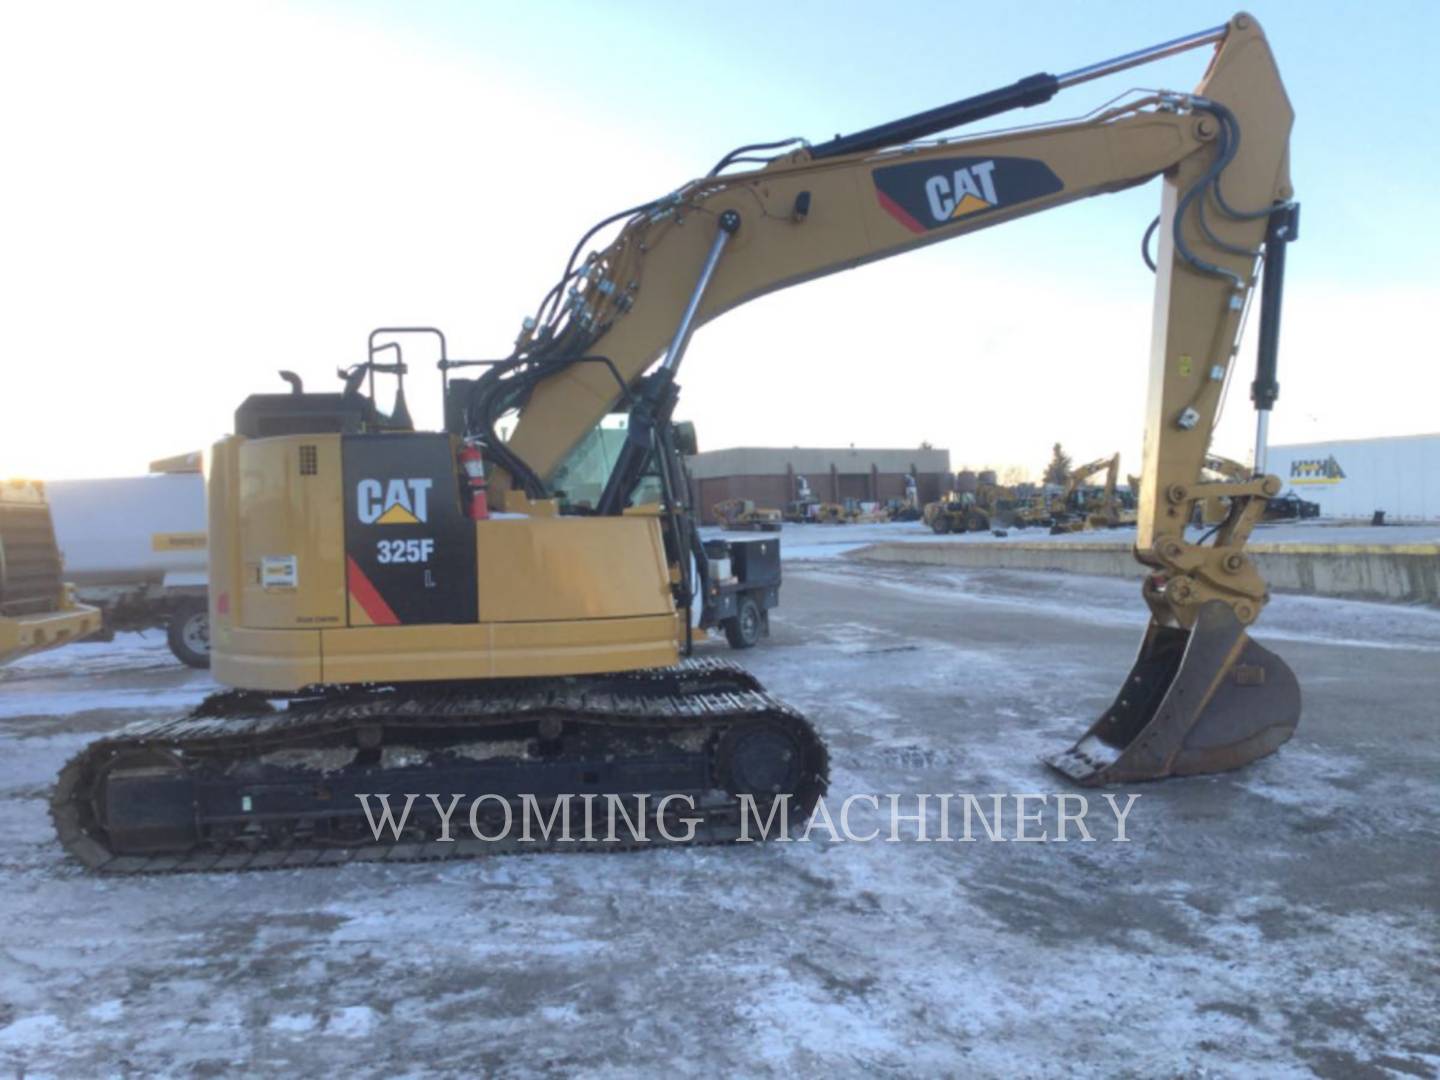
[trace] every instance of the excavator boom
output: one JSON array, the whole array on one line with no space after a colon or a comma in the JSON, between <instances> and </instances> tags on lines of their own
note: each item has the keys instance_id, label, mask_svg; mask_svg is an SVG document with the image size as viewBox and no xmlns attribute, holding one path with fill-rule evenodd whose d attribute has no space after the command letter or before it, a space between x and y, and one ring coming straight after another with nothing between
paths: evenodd
<instances>
[{"instance_id":1,"label":"excavator boom","mask_svg":"<svg viewBox=\"0 0 1440 1080\"><path fill-rule=\"evenodd\" d=\"M1192 629L1228 640L1185 705L1167 690L1188 667L1172 658L1138 710L1125 694L1090 736L1053 764L1086 783L1238 763L1225 754L1186 748L1208 701L1231 699L1223 690L1238 668L1250 691L1235 698L1272 743L1288 737L1298 718L1298 691L1281 663L1248 650L1244 632L1266 602L1266 588L1242 545L1279 481L1259 474L1226 490L1234 510L1208 547L1189 543L1184 532L1196 501L1211 496L1201 472L1263 256L1269 259L1255 395L1261 436L1273 393L1283 247L1294 238L1298 216L1287 166L1293 111L1257 20L1243 12L1221 27L1061 76L1034 76L1002 90L814 147L797 147L750 171L729 172L730 157L709 174L633 211L614 241L566 273L569 301L550 304L524 332L516 354L525 394L513 435L498 451L500 487L516 486L534 499L581 438L620 400L614 376L636 392L629 443L612 476L601 511L617 513L649 446L654 420L673 411L678 366L693 330L745 301L805 281L1162 177L1152 342L1136 554L1152 570L1143 593L1153 617L1143 656L1158 650L1160 636L1190 649ZM1215 53L1194 93L1151 93L1078 121L920 144L912 141L972 120L1043 101L1065 86L1213 42ZM1152 754L1143 766L1118 760L1148 730ZM566 362L581 354L605 356L610 368Z\"/></svg>"}]
</instances>

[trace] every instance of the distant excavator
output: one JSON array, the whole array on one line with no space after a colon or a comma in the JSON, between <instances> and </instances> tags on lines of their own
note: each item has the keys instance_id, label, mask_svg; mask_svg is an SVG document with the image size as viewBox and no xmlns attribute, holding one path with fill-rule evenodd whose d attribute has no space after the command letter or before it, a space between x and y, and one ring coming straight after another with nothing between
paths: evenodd
<instances>
[{"instance_id":1,"label":"distant excavator","mask_svg":"<svg viewBox=\"0 0 1440 1080\"><path fill-rule=\"evenodd\" d=\"M784 521L794 523L806 523L815 521L820 502L814 496L807 477L797 474L794 479L795 483L795 498L786 503L782 515Z\"/></svg>"},{"instance_id":2,"label":"distant excavator","mask_svg":"<svg viewBox=\"0 0 1440 1080\"><path fill-rule=\"evenodd\" d=\"M1118 452L1109 457L1092 461L1070 471L1061 494L1051 503L1051 533L1061 533L1089 529L1112 528L1122 523L1122 512L1117 493L1117 485L1120 457ZM1098 501L1085 498L1084 487L1089 478L1102 471L1106 472L1106 479Z\"/></svg>"},{"instance_id":3,"label":"distant excavator","mask_svg":"<svg viewBox=\"0 0 1440 1080\"><path fill-rule=\"evenodd\" d=\"M182 718L165 718L94 743L63 769L51 805L61 842L86 865L107 872L301 866L365 859L431 859L546 846L506 840L442 843L441 808L419 805L392 834L374 829L360 806L364 792L486 792L487 805L470 813L487 835L529 802L556 813L564 796L642 797L652 842L726 842L739 837L746 807L808 813L827 786L828 751L811 723L737 666L683 658L716 590L676 458L671 424L681 363L693 330L744 302L788 286L1158 179L1162 190L1154 243L1155 307L1136 556L1147 570L1141 593L1150 618L1136 659L1100 720L1048 763L1078 785L1116 784L1234 768L1276 750L1296 729L1301 698L1290 668L1247 636L1269 597L1244 544L1280 481L1265 473L1266 420L1273 405L1284 255L1299 223L1288 171L1292 111L1260 25L1243 13L1224 24L1061 75L1039 74L955 103L823 142L760 141L729 152L704 176L608 218L585 235L507 357L484 361L450 359L438 331L447 430L416 433L403 406L404 363L394 332L379 332L337 392L255 394L238 408L234 434L216 444L208 477L212 675L229 689ZM1223 486L1228 515L1205 544L1186 537L1192 507L1221 491L1201 470L1261 265L1256 468ZM1044 102L1068 87L1192 49L1213 50L1195 92L1140 91L1074 120L962 137L950 129ZM375 375L395 376L400 407L385 415L375 400ZM591 437L615 408L629 413L619 446ZM618 222L614 238L582 257L596 231ZM754 559L775 558L757 538Z\"/></svg>"},{"instance_id":4,"label":"distant excavator","mask_svg":"<svg viewBox=\"0 0 1440 1080\"><path fill-rule=\"evenodd\" d=\"M885 507L888 521L904 522L921 520L923 516L923 508L919 499L919 485L914 475L908 473L903 476L904 494L901 498L887 500Z\"/></svg>"}]
</instances>

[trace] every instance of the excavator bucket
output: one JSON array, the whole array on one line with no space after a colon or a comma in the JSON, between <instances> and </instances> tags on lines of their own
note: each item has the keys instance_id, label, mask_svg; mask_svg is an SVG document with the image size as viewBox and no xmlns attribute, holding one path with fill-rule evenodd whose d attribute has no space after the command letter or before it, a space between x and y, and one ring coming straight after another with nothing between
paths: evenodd
<instances>
[{"instance_id":1,"label":"excavator bucket","mask_svg":"<svg viewBox=\"0 0 1440 1080\"><path fill-rule=\"evenodd\" d=\"M1048 765L1085 787L1232 770L1271 753L1292 736L1300 716L1300 693L1296 677L1283 660L1250 639L1230 608L1220 601L1203 604L1192 631L1150 624L1133 668L1112 705L1072 748L1046 759Z\"/></svg>"}]
</instances>

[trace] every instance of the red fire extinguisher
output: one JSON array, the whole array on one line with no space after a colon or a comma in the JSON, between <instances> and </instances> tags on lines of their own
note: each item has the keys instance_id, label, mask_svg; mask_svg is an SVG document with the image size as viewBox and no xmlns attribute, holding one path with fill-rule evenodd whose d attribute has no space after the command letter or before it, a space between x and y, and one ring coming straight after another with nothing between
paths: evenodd
<instances>
[{"instance_id":1,"label":"red fire extinguisher","mask_svg":"<svg viewBox=\"0 0 1440 1080\"><path fill-rule=\"evenodd\" d=\"M465 475L465 484L469 497L467 511L471 520L486 520L489 516L486 482L483 457L478 447L468 441L457 456Z\"/></svg>"}]
</instances>

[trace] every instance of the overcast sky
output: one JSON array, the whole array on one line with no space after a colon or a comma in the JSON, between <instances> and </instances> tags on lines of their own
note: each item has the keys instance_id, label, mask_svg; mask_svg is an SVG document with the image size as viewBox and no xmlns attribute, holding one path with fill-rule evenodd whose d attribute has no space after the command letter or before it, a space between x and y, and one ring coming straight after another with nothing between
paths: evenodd
<instances>
[{"instance_id":1,"label":"overcast sky","mask_svg":"<svg viewBox=\"0 0 1440 1080\"><path fill-rule=\"evenodd\" d=\"M819 140L1046 71L1059 72L1225 21L1229 8L1197 3L728 3L161 4L8 4L1 9L0 303L6 312L0 397L0 474L52 478L140 473L150 459L201 447L228 430L245 394L282 388L276 369L297 369L314 389L332 387L335 367L362 360L366 333L377 324L438 323L460 356L502 356L584 229L604 215L679 186L737 143L800 135ZM1040 468L1056 438L1080 461L1118 451L1138 470L1152 290L1137 244L1159 201L1155 183L769 296L700 330L685 363L680 414L698 422L701 445L939 445L960 465ZM1440 298L1432 193L1439 161L1430 80L1440 3L1351 4L1256 2L1297 111L1291 170L1303 208L1302 239L1291 251L1274 442L1434 431L1440 383L1433 325ZM1191 88L1203 69L1202 53L1065 92L1026 120L1076 116L1133 85ZM1215 446L1237 458L1250 454L1249 350ZM411 403L421 423L439 422L439 377L425 364L412 379Z\"/></svg>"}]
</instances>

